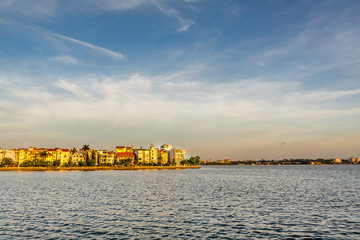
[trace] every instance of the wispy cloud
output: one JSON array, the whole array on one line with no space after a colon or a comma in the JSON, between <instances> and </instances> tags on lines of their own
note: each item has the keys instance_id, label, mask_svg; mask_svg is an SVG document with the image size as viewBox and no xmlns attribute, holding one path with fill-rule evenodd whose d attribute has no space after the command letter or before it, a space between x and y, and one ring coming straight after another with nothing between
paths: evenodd
<instances>
[{"instance_id":1,"label":"wispy cloud","mask_svg":"<svg viewBox=\"0 0 360 240\"><path fill-rule=\"evenodd\" d=\"M181 26L176 32L180 32L187 31L195 22L191 20L187 20L182 17L179 12L172 8L167 7L159 1L157 0L152 0L152 3L164 14L171 17L175 17L179 22Z\"/></svg>"},{"instance_id":2,"label":"wispy cloud","mask_svg":"<svg viewBox=\"0 0 360 240\"><path fill-rule=\"evenodd\" d=\"M57 61L69 64L78 64L78 63L77 59L74 58L70 56L54 56L56 57L52 57L48 59L52 61Z\"/></svg>"},{"instance_id":3,"label":"wispy cloud","mask_svg":"<svg viewBox=\"0 0 360 240\"><path fill-rule=\"evenodd\" d=\"M10 13L20 16L35 18L44 18L55 15L56 10L58 7L58 0L29 0L25 1L21 0L2 0L4 1L0 1L0 13L2 10L6 14Z\"/></svg>"},{"instance_id":4,"label":"wispy cloud","mask_svg":"<svg viewBox=\"0 0 360 240\"><path fill-rule=\"evenodd\" d=\"M309 137L326 136L333 131L337 119L348 122L344 131L356 130L353 120L360 117L360 108L352 107L335 107L332 103L337 100L360 96L360 89L337 91L321 91L301 90L301 84L292 82L271 82L260 79L240 79L236 81L220 83L190 80L187 73L175 73L170 75L148 76L136 73L126 77L122 76L89 75L71 78L60 78L51 86L31 87L21 84L14 88L10 77L0 77L0 92L4 92L7 96L0 96L3 108L0 112L3 121L0 130L12 129L12 123L16 121L19 128L40 132L44 130L54 132L52 137L61 135L66 139L76 134L89 137L97 134L98 141L94 139L94 144L113 144L119 132L124 139L143 139L142 129L152 129L145 139L167 139L172 142L185 141L194 147L201 147L205 142L209 146L219 145L218 141L213 143L211 139L222 139L226 142L242 143L244 146L252 142L258 145L271 140L267 137L270 133L272 141L287 142L304 140ZM189 140L189 136L194 136L194 141ZM29 130L24 130L23 134L26 135ZM59 134L54 130L59 128ZM195 137L201 136L201 141ZM53 140L58 142L59 138ZM7 99L12 99L10 103Z\"/></svg>"},{"instance_id":5,"label":"wispy cloud","mask_svg":"<svg viewBox=\"0 0 360 240\"><path fill-rule=\"evenodd\" d=\"M66 36L58 34L55 34L53 35L61 39L62 39L79 44L80 45L87 47L103 55L116 59L125 59L124 55L119 52L113 51L96 45L82 41Z\"/></svg>"}]
</instances>

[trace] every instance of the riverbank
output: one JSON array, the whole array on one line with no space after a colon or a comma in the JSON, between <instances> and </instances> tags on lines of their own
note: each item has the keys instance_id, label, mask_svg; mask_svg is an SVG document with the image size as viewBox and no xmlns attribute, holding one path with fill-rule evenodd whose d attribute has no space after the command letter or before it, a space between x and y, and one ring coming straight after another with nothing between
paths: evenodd
<instances>
[{"instance_id":1,"label":"riverbank","mask_svg":"<svg viewBox=\"0 0 360 240\"><path fill-rule=\"evenodd\" d=\"M94 171L115 170L169 170L188 169L197 169L201 167L199 166L144 166L128 167L98 166L96 167L6 167L0 168L0 171Z\"/></svg>"}]
</instances>

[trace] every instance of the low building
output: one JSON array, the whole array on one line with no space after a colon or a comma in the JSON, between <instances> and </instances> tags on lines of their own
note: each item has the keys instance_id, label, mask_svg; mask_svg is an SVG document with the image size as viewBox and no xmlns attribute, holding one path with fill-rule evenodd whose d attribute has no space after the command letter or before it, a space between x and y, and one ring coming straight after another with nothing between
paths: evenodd
<instances>
[{"instance_id":1,"label":"low building","mask_svg":"<svg viewBox=\"0 0 360 240\"><path fill-rule=\"evenodd\" d=\"M71 162L75 164L79 164L80 162L83 163L85 162L85 152L82 150L78 151L77 151L72 154L70 160L71 158Z\"/></svg>"},{"instance_id":2,"label":"low building","mask_svg":"<svg viewBox=\"0 0 360 240\"><path fill-rule=\"evenodd\" d=\"M119 152L117 153L116 154L116 162L121 164L125 161L129 161L129 164L133 165L135 160L135 153L131 152Z\"/></svg>"},{"instance_id":3,"label":"low building","mask_svg":"<svg viewBox=\"0 0 360 240\"><path fill-rule=\"evenodd\" d=\"M138 163L141 164L149 164L150 162L150 150L148 149L138 148L140 149L135 149L135 151L134 151L137 157Z\"/></svg>"},{"instance_id":4,"label":"low building","mask_svg":"<svg viewBox=\"0 0 360 240\"><path fill-rule=\"evenodd\" d=\"M335 158L334 161L335 164L341 164L342 163L342 159L340 158Z\"/></svg>"},{"instance_id":5,"label":"low building","mask_svg":"<svg viewBox=\"0 0 360 240\"><path fill-rule=\"evenodd\" d=\"M181 149L174 149L174 148L170 150L169 155L170 161L176 164L176 165L181 164L179 163L183 160L185 160L185 150Z\"/></svg>"},{"instance_id":6,"label":"low building","mask_svg":"<svg viewBox=\"0 0 360 240\"><path fill-rule=\"evenodd\" d=\"M102 165L113 165L115 160L115 153L113 151L101 150L99 152L98 150L99 160L99 164Z\"/></svg>"},{"instance_id":7,"label":"low building","mask_svg":"<svg viewBox=\"0 0 360 240\"><path fill-rule=\"evenodd\" d=\"M161 162L162 165L164 165L168 163L169 157L168 151L164 149L160 149L159 152L159 156L158 161Z\"/></svg>"},{"instance_id":8,"label":"low building","mask_svg":"<svg viewBox=\"0 0 360 240\"><path fill-rule=\"evenodd\" d=\"M156 163L158 163L158 159L159 151L157 148L156 149L153 143L150 145L149 154L149 159L150 163L158 164Z\"/></svg>"},{"instance_id":9,"label":"low building","mask_svg":"<svg viewBox=\"0 0 360 240\"><path fill-rule=\"evenodd\" d=\"M70 150L68 149L63 149L57 148L56 155L56 159L60 161L60 164L61 166L69 163L70 155Z\"/></svg>"}]
</instances>

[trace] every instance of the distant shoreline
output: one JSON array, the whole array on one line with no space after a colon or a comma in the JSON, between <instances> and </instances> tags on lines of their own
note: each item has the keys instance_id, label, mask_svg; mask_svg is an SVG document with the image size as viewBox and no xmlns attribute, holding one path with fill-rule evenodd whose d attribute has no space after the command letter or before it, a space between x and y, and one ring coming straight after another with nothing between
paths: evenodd
<instances>
[{"instance_id":1,"label":"distant shoreline","mask_svg":"<svg viewBox=\"0 0 360 240\"><path fill-rule=\"evenodd\" d=\"M168 170L189 169L198 169L202 167L198 166L147 166L125 167L102 166L92 167L4 167L0 168L0 171L93 171L114 170Z\"/></svg>"}]
</instances>

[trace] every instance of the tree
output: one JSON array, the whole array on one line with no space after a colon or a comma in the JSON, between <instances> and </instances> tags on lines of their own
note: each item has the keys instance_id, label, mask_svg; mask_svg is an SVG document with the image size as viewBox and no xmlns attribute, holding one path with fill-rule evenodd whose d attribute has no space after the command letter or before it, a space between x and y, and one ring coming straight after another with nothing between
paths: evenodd
<instances>
[{"instance_id":1,"label":"tree","mask_svg":"<svg viewBox=\"0 0 360 240\"><path fill-rule=\"evenodd\" d=\"M90 150L89 145L85 144L84 144L82 148L82 150L86 151Z\"/></svg>"},{"instance_id":2,"label":"tree","mask_svg":"<svg viewBox=\"0 0 360 240\"><path fill-rule=\"evenodd\" d=\"M200 157L198 156L195 157L191 156L188 161L189 164L192 165L199 165L200 161Z\"/></svg>"},{"instance_id":3,"label":"tree","mask_svg":"<svg viewBox=\"0 0 360 240\"><path fill-rule=\"evenodd\" d=\"M41 156L44 161L47 156L48 155L46 150L44 150L40 152L40 158Z\"/></svg>"},{"instance_id":4,"label":"tree","mask_svg":"<svg viewBox=\"0 0 360 240\"><path fill-rule=\"evenodd\" d=\"M59 160L54 160L52 164L52 166L57 167L59 167L61 163L61 161Z\"/></svg>"},{"instance_id":5,"label":"tree","mask_svg":"<svg viewBox=\"0 0 360 240\"><path fill-rule=\"evenodd\" d=\"M34 166L33 162L29 161L30 160L27 160L23 161L20 165L20 167L33 167Z\"/></svg>"},{"instance_id":6,"label":"tree","mask_svg":"<svg viewBox=\"0 0 360 240\"><path fill-rule=\"evenodd\" d=\"M0 166L3 167L10 167L14 166L14 161L10 158L4 158L1 162Z\"/></svg>"},{"instance_id":7,"label":"tree","mask_svg":"<svg viewBox=\"0 0 360 240\"><path fill-rule=\"evenodd\" d=\"M82 149L85 153L85 161L87 165L88 158L89 160L88 151L90 150L89 145L85 144L84 144L82 148Z\"/></svg>"},{"instance_id":8,"label":"tree","mask_svg":"<svg viewBox=\"0 0 360 240\"><path fill-rule=\"evenodd\" d=\"M89 166L95 166L96 161L94 160L96 159L87 159L86 161L86 165Z\"/></svg>"},{"instance_id":9,"label":"tree","mask_svg":"<svg viewBox=\"0 0 360 240\"><path fill-rule=\"evenodd\" d=\"M74 154L76 152L76 148L74 147L70 150L71 154Z\"/></svg>"}]
</instances>

